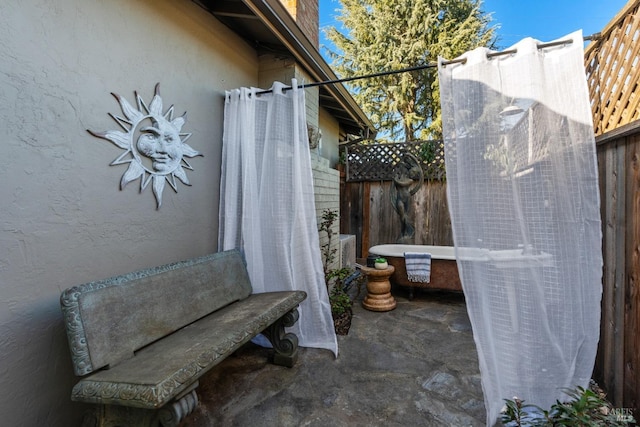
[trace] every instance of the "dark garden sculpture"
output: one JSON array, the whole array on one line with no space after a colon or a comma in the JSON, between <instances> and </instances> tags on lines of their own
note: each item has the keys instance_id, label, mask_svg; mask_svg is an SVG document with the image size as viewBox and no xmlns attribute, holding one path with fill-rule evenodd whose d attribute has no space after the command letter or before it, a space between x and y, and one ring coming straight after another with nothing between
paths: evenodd
<instances>
[{"instance_id":1,"label":"dark garden sculpture","mask_svg":"<svg viewBox=\"0 0 640 427\"><path fill-rule=\"evenodd\" d=\"M408 244L413 243L415 231L414 225L410 223L409 218L410 198L417 192L424 182L424 173L418 159L412 153L405 152L401 161L394 170L394 175L390 194L392 206L399 216L401 223L401 234L396 243Z\"/></svg>"}]
</instances>

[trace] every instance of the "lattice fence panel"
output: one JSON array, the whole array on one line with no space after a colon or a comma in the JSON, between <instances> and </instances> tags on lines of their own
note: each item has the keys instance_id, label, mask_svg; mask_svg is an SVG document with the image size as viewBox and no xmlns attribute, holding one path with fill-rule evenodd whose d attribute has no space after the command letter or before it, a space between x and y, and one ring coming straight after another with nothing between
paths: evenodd
<instances>
[{"instance_id":1,"label":"lattice fence panel","mask_svg":"<svg viewBox=\"0 0 640 427\"><path fill-rule=\"evenodd\" d=\"M444 146L442 141L435 140L433 141L425 141L398 143L375 143L349 146L345 148L346 156L346 178L347 182L364 181L384 181L393 179L395 167L403 160L404 153L411 153L418 159L422 167L425 180L445 180Z\"/></svg>"},{"instance_id":2,"label":"lattice fence panel","mask_svg":"<svg viewBox=\"0 0 640 427\"><path fill-rule=\"evenodd\" d=\"M600 39L589 44L585 52L585 64L593 115L595 135L599 135L636 120L640 119L640 17L639 12L640 0L629 2L625 7L604 29Z\"/></svg>"}]
</instances>

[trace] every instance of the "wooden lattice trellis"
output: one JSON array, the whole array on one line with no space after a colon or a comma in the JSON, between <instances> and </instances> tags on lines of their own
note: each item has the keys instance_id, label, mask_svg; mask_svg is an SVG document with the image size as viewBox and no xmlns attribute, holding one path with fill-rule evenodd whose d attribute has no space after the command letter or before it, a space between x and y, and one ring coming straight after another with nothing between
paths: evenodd
<instances>
[{"instance_id":1,"label":"wooden lattice trellis","mask_svg":"<svg viewBox=\"0 0 640 427\"><path fill-rule=\"evenodd\" d=\"M636 120L640 119L640 66L639 62L640 44L640 18L639 14L640 0L629 2L605 28L601 34L601 38L589 44L585 52L585 64L593 115L595 135L599 135Z\"/></svg>"},{"instance_id":2,"label":"wooden lattice trellis","mask_svg":"<svg viewBox=\"0 0 640 427\"><path fill-rule=\"evenodd\" d=\"M441 140L411 142L399 143L374 143L349 146L345 148L346 160L346 178L347 182L364 181L381 181L392 180L396 166L403 161L404 153L411 153L419 160L423 170L425 180L441 180L445 179L444 145Z\"/></svg>"}]
</instances>

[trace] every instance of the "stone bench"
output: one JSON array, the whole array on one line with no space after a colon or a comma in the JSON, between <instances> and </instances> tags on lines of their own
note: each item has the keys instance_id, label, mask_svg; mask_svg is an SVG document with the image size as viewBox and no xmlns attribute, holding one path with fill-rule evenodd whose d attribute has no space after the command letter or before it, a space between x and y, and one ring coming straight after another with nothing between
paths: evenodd
<instances>
[{"instance_id":1,"label":"stone bench","mask_svg":"<svg viewBox=\"0 0 640 427\"><path fill-rule=\"evenodd\" d=\"M71 400L97 404L94 421L96 425L175 426L196 407L198 398L195 390L200 377L258 334L263 333L273 345L272 363L292 367L297 357L298 339L293 333L285 333L284 328L293 325L298 319L297 306L307 297L304 291L289 291L254 294L242 255L236 249L153 268L69 288L62 293L61 301L75 375L83 377L73 388Z\"/></svg>"}]
</instances>

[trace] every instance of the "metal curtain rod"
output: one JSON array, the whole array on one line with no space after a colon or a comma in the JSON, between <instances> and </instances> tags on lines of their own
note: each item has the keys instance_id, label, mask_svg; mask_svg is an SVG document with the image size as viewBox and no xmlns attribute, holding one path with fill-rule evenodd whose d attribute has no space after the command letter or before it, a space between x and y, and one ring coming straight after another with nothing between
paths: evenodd
<instances>
[{"instance_id":1,"label":"metal curtain rod","mask_svg":"<svg viewBox=\"0 0 640 427\"><path fill-rule=\"evenodd\" d=\"M366 75L317 82L299 85L298 88L303 89L314 87L322 86L330 84L343 83L361 79L371 78L420 70L437 67L438 63L428 63L423 65L415 66L397 70L380 72ZM569 39L537 44L537 48L540 49L571 44L573 41ZM509 49L499 52L491 52L487 54L488 59L500 56L509 55L517 53L517 49ZM457 63L466 63L466 58L460 58L441 62L444 66ZM591 35L583 37L583 41L592 40L596 40L601 37L601 33L595 33ZM269 93L274 91L271 89L256 92L257 95ZM281 90L285 91L293 89L291 86L286 86Z\"/></svg>"},{"instance_id":2,"label":"metal curtain rod","mask_svg":"<svg viewBox=\"0 0 640 427\"><path fill-rule=\"evenodd\" d=\"M411 67L392 71L385 71L367 75L357 76L339 79L310 83L297 86L303 89L331 84L342 83L360 79L371 78L419 70L437 67L437 63L429 63L424 65ZM264 94L273 92L273 90L271 89L256 92L256 94ZM290 86L283 87L283 92L294 88Z\"/></svg>"}]
</instances>

